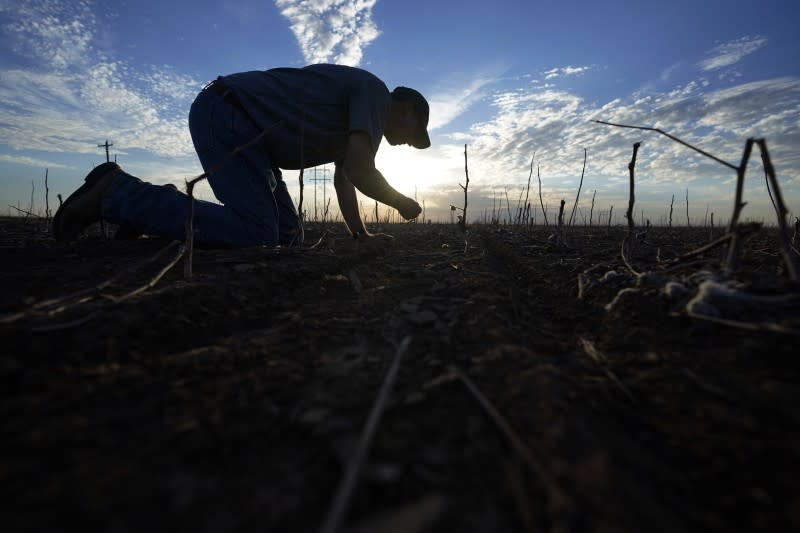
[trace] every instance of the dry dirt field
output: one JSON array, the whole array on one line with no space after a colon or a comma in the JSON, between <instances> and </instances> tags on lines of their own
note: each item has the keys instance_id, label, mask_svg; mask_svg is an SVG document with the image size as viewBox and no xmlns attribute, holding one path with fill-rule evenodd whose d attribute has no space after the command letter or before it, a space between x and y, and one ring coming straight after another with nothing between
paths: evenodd
<instances>
[{"instance_id":1,"label":"dry dirt field","mask_svg":"<svg viewBox=\"0 0 800 533\"><path fill-rule=\"evenodd\" d=\"M181 262L151 288L121 301L118 297L144 284L174 256L175 248L136 271L131 269L168 245L157 239L122 241L90 236L75 243L54 243L39 220L0 219L0 395L0 494L2 531L257 531L320 531L393 361L400 365L346 508L343 531L576 532L797 531L800 527L800 301L797 286L785 281L774 230L760 229L744 244L738 290L772 303L758 305L719 294L694 308L719 321L687 317L686 305L719 267L720 248L660 275L634 280L619 257L624 228L572 228L566 235L567 247L556 246L549 228L471 227L465 252L464 236L451 225L396 225L382 228L397 238L386 247L368 247L345 239L339 225L314 249L195 250L193 279L185 282ZM631 264L641 271L663 269L666 261L709 242L708 228L653 228L635 250ZM59 306L46 301L94 287L119 275L110 285ZM316 243L324 228L309 227L305 244ZM720 323L719 319L757 326L753 330ZM611 308L605 308L623 288L628 288Z\"/></svg>"}]
</instances>

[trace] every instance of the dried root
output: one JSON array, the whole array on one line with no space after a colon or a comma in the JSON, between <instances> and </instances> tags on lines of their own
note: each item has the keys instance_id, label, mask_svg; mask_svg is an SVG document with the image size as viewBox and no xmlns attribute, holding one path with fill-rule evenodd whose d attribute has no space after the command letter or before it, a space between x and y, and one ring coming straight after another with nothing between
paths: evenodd
<instances>
[{"instance_id":1,"label":"dried root","mask_svg":"<svg viewBox=\"0 0 800 533\"><path fill-rule=\"evenodd\" d=\"M733 281L722 282L712 279L708 279L699 284L693 296L685 306L685 313L692 318L714 322L743 329L758 331L771 331L796 335L800 335L800 293L796 292L785 294L760 294L747 289L740 283Z\"/></svg>"}]
</instances>

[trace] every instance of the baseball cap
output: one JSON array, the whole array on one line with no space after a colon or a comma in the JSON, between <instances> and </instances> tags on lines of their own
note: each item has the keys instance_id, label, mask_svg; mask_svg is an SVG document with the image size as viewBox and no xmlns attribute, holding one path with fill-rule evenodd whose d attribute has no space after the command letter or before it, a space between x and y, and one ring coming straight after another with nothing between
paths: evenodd
<instances>
[{"instance_id":1,"label":"baseball cap","mask_svg":"<svg viewBox=\"0 0 800 533\"><path fill-rule=\"evenodd\" d=\"M429 118L429 107L428 103L421 93L413 89L406 87L398 86L392 92L392 97L399 101L407 101L411 103L418 117L419 128L414 134L411 145L419 149L428 148L431 144L427 129Z\"/></svg>"}]
</instances>

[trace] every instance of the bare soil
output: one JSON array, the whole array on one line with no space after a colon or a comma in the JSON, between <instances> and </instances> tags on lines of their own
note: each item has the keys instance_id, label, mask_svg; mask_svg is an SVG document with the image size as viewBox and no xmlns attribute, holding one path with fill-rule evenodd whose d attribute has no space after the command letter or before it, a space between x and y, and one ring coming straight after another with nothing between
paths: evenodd
<instances>
[{"instance_id":1,"label":"bare soil","mask_svg":"<svg viewBox=\"0 0 800 533\"><path fill-rule=\"evenodd\" d=\"M385 247L354 244L336 224L316 249L196 250L193 279L185 282L181 262L153 287L120 302L112 299L142 285L168 262L174 250L104 288L101 297L46 313L31 312L38 303L96 286L151 257L168 244L160 239L108 240L95 234L74 243L54 243L41 220L0 219L0 384L0 512L3 531L318 531L402 339L411 339L354 492L345 523L349 531L496 531L654 532L667 531L787 531L800 529L800 369L796 334L741 328L686 316L684 308L696 287L688 280L701 269L717 270L720 250L709 252L702 263L669 274L691 291L688 295L665 297L663 279L625 293L609 311L605 308L622 288L634 287L619 256L624 228L570 228L565 247L555 245L550 228L472 227L467 237L449 225L400 225L383 227L397 239ZM747 290L777 296L799 290L784 280L774 231L763 229L747 240L736 276ZM654 228L636 248L632 264L641 271L709 242L709 228ZM766 317L793 329L799 324L797 308L759 309L726 309L724 318L753 323ZM524 460L458 376L460 370L483 394L526 448ZM595 283L578 299L578 275L590 268ZM323 227L307 227L307 246L322 236Z\"/></svg>"}]
</instances>

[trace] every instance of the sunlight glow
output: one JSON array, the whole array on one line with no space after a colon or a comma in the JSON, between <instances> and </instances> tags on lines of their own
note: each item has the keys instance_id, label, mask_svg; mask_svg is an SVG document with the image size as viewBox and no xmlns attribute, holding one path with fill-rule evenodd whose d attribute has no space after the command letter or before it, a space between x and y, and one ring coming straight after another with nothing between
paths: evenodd
<instances>
[{"instance_id":1,"label":"sunlight glow","mask_svg":"<svg viewBox=\"0 0 800 533\"><path fill-rule=\"evenodd\" d=\"M452 183L461 178L457 177L459 171L463 176L463 160L459 160L456 154L450 154L452 146L442 147L432 147L426 150L418 150L405 146L391 146L387 143L381 145L376 157L376 166L381 172L390 184L400 192L412 197L416 186L417 195L439 188L443 185Z\"/></svg>"}]
</instances>

